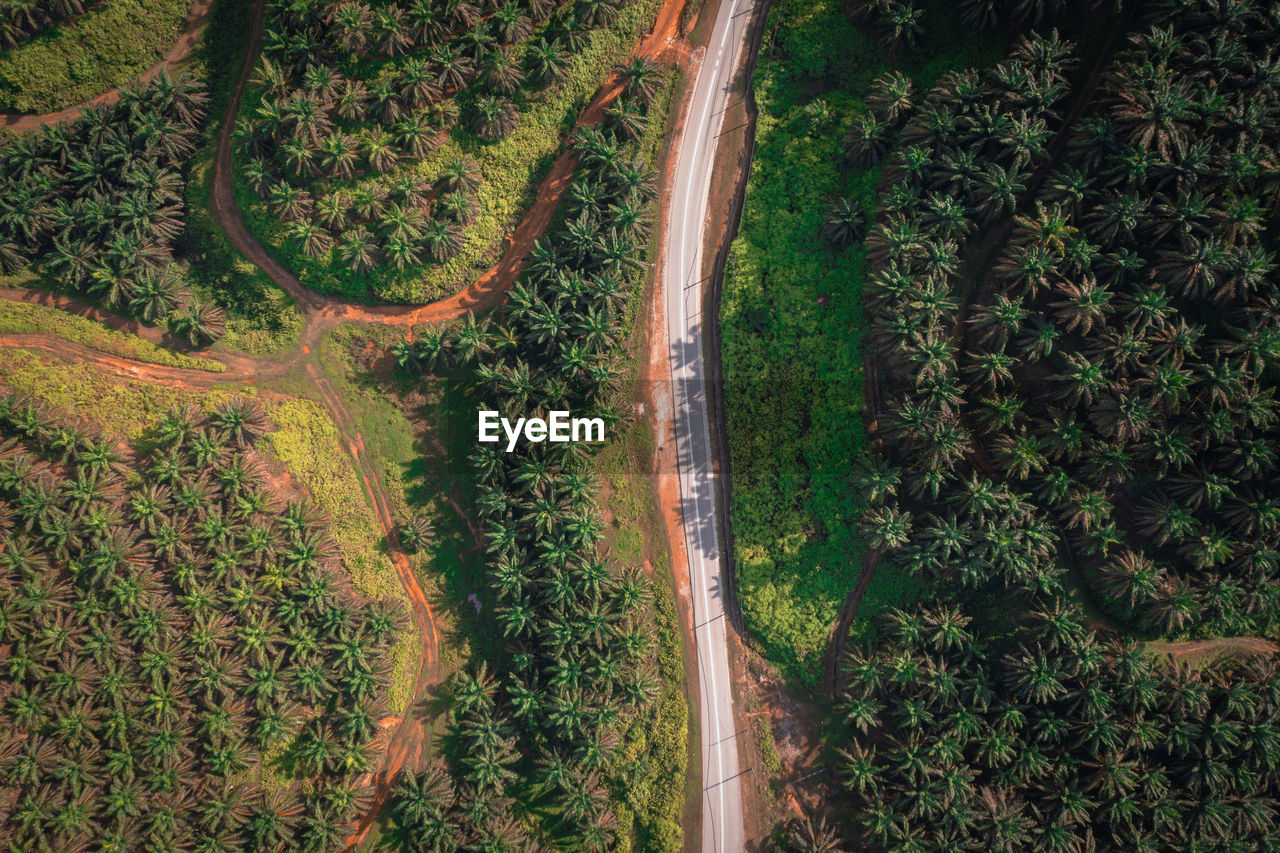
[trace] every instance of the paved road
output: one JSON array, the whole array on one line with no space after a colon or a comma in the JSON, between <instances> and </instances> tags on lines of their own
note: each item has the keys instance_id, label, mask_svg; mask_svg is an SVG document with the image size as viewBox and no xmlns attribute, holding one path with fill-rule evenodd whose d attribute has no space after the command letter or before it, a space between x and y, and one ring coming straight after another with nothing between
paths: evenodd
<instances>
[{"instance_id":1,"label":"paved road","mask_svg":"<svg viewBox=\"0 0 1280 853\"><path fill-rule=\"evenodd\" d=\"M664 283L672 377L679 480L690 576L699 677L703 784L702 853L740 853L744 848L741 779L728 660L727 623L723 596L728 568L722 561L715 520L717 489L712 460L706 390L701 307L704 234L715 149L725 107L732 96L732 76L750 40L748 25L756 0L719 0L715 23L692 90L692 100L680 146L669 210Z\"/></svg>"}]
</instances>

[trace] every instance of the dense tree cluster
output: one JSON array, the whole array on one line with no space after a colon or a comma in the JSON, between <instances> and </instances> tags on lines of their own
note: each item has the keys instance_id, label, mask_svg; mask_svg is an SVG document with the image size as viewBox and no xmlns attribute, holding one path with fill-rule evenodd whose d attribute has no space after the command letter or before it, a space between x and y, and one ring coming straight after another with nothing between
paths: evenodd
<instances>
[{"instance_id":1,"label":"dense tree cluster","mask_svg":"<svg viewBox=\"0 0 1280 853\"><path fill-rule=\"evenodd\" d=\"M465 125L481 139L495 142L515 129L522 92L554 84L567 72L570 53L581 48L591 29L613 21L620 0L484 0L421 0L372 6L350 0L315 0L305 3L273 4L257 78L263 91L255 112L236 127L248 186L266 200L272 213L286 222L295 245L307 257L330 257L356 275L384 268L399 272L451 259L462 246L462 229L477 216L476 190L482 177L473 162L463 156L446 161L437 180L425 183L409 165L439 147L460 117L456 94L467 89Z\"/></svg>"},{"instance_id":2,"label":"dense tree cluster","mask_svg":"<svg viewBox=\"0 0 1280 853\"><path fill-rule=\"evenodd\" d=\"M13 48L50 26L82 14L87 6L80 0L8 0L0 9L0 49Z\"/></svg>"},{"instance_id":3,"label":"dense tree cluster","mask_svg":"<svg viewBox=\"0 0 1280 853\"><path fill-rule=\"evenodd\" d=\"M333 549L320 522L304 502L277 507L250 446L268 425L257 402L235 397L210 412L174 411L154 429L145 457L133 459L111 438L52 416L31 400L6 395L0 398L0 739L0 838L13 850L338 850L360 803L356 779L373 767L387 647L404 626L399 606L358 601L332 566Z\"/></svg>"},{"instance_id":4,"label":"dense tree cluster","mask_svg":"<svg viewBox=\"0 0 1280 853\"><path fill-rule=\"evenodd\" d=\"M1158 661L1133 643L1103 642L1083 627L1070 607L1053 606L1033 614L1015 635L992 642L972 633L962 607L942 605L909 613L892 611L876 648L854 649L848 658L849 687L842 710L857 740L842 751L842 782L859 803L858 818L865 836L893 851L1061 851L1247 851L1275 849L1280 843L1275 817L1280 754L1280 676L1273 662L1205 671Z\"/></svg>"},{"instance_id":5,"label":"dense tree cluster","mask_svg":"<svg viewBox=\"0 0 1280 853\"><path fill-rule=\"evenodd\" d=\"M647 580L615 569L601 551L602 524L595 507L587 445L542 443L519 445L513 452L480 443L470 459L479 488L477 506L488 541L486 581L498 628L511 645L493 677L483 668L460 679L454 688L456 785L444 785L433 773L404 779L392 809L401 850L523 849L525 826L511 820L514 768L537 783L537 798L555 817L549 831L574 839L586 850L607 850L614 846L614 819L603 779L618 758L619 726L633 710L648 704L655 691L650 630L645 624ZM511 419L557 409L596 415L607 408L625 304L639 270L653 188L652 170L631 154L621 121L579 130L574 145L579 164L563 226L537 244L501 316L473 319L447 335L425 335L400 351L407 364L430 364L460 380L483 409L496 409ZM645 104L654 92L652 69L636 65L627 85L628 95Z\"/></svg>"},{"instance_id":6,"label":"dense tree cluster","mask_svg":"<svg viewBox=\"0 0 1280 853\"><path fill-rule=\"evenodd\" d=\"M124 89L114 106L89 105L77 121L49 126L38 133L8 139L0 149L0 271L11 272L38 261L69 288L98 297L107 308L130 311L149 322L161 321L185 306L182 319L197 341L211 340L220 334L221 317L215 306L206 306L187 296L171 266L171 245L183 229L184 163L194 151L207 97L200 83L184 75L173 78L163 72L144 85Z\"/></svg>"},{"instance_id":7,"label":"dense tree cluster","mask_svg":"<svg viewBox=\"0 0 1280 853\"><path fill-rule=\"evenodd\" d=\"M1216 664L1194 672L1177 668L1132 641L1098 637L1071 591L1102 606L1109 634L1174 637L1275 632L1280 611L1276 383L1280 336L1272 233L1277 211L1280 25L1268 3L1180 0L1151 6L1117 52L1084 69L1056 34L1031 34L989 72L949 72L918 105L905 78L893 73L876 81L845 142L850 166L883 169L877 214L864 242L881 448L858 478L868 504L861 527L882 571L912 575L924 583L923 602L890 614L877 637L863 637L846 662L844 781L856 804L856 838L894 850L1256 850L1276 847L1272 818L1280 792L1272 721L1277 681L1271 665ZM855 241L863 224L855 205L835 203L823 233L835 246Z\"/></svg>"},{"instance_id":8,"label":"dense tree cluster","mask_svg":"<svg viewBox=\"0 0 1280 853\"><path fill-rule=\"evenodd\" d=\"M909 571L979 584L996 571L1021 587L1040 588L1046 581L1001 557L984 564L974 559L974 544L987 538L964 518L973 514L975 484L994 479L1009 491L1018 515L1058 529L1110 608L1139 627L1173 634L1200 629L1237 632L1270 626L1279 596L1274 368L1279 352L1273 255L1263 243L1265 221L1275 210L1276 83L1276 41L1264 18L1245 18L1245 35L1227 39L1232 22L1185 10L1159 17L1116 58L1079 123L1062 130L1068 49L1053 38L1035 38L985 77L960 73L945 79L901 132L902 147L889 164L884 208L866 243L874 273L867 288L876 341L891 388L884 427L894 458L917 460L902 467L903 500L884 497L871 517L873 534ZM907 522L908 503L923 497L932 505ZM850 151L864 156L868 143L856 130Z\"/></svg>"},{"instance_id":9,"label":"dense tree cluster","mask_svg":"<svg viewBox=\"0 0 1280 853\"><path fill-rule=\"evenodd\" d=\"M1124 0L958 0L956 5L967 24L979 29L992 29L1001 25L1032 26L1055 22L1068 16L1084 14L1095 15L1102 11L1125 8ZM926 24L925 8L916 0L855 0L853 7L855 19L873 30L884 47L895 54L908 52L918 44L924 33Z\"/></svg>"}]
</instances>

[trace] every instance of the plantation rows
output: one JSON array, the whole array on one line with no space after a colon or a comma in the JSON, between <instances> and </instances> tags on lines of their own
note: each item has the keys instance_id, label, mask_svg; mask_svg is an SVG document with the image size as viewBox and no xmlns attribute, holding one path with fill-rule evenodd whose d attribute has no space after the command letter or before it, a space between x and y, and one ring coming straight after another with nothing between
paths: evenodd
<instances>
[{"instance_id":1,"label":"plantation rows","mask_svg":"<svg viewBox=\"0 0 1280 853\"><path fill-rule=\"evenodd\" d=\"M867 239L875 336L892 389L885 432L903 452L927 463L902 469L909 495L953 496L976 476L1021 485L1040 525L1056 525L1108 607L1136 627L1175 634L1190 630L1236 633L1269 628L1277 600L1276 414L1270 368L1278 355L1273 254L1260 243L1265 219L1275 211L1275 182L1263 169L1275 158L1276 83L1255 70L1276 60L1272 38L1240 38L1225 57L1207 52L1226 30L1187 12L1160 20L1134 39L1101 83L1094 106L1065 139L1063 167L1049 168L1048 149L1065 101L1068 48L1052 38L1036 38L988 76L955 75L935 91L902 133L904 146L889 165L884 213ZM973 587L996 574L1012 585L1039 588L1045 582L1032 568L1007 561L950 564L946 552L930 557L945 536L929 531L956 526L952 512L921 514L910 527L921 532L918 548L892 501L884 500L872 528L906 570L932 577L947 572ZM852 152L863 157L865 138L855 133ZM1006 241L991 247L993 231Z\"/></svg>"},{"instance_id":2,"label":"plantation rows","mask_svg":"<svg viewBox=\"0 0 1280 853\"><path fill-rule=\"evenodd\" d=\"M582 48L592 28L609 24L617 14L618 0L485 2L479 6L465 0L428 0L378 6L328 1L273 5L256 78L262 93L252 117L239 121L236 134L249 187L266 201L271 213L289 224L288 234L299 251L308 258L331 258L337 267L358 275L377 270L408 271L452 259L463 245L462 229L476 217L480 174L474 163L459 154L441 163L437 180L425 182L413 165L445 143L458 119L481 140L494 143L515 129L524 100L564 77L572 54ZM618 107L632 123L643 120L637 108L624 103Z\"/></svg>"},{"instance_id":3,"label":"plantation rows","mask_svg":"<svg viewBox=\"0 0 1280 853\"><path fill-rule=\"evenodd\" d=\"M1182 1L1151 6L1115 55L1090 69L1056 33L1032 33L989 72L950 72L918 104L905 77L890 73L876 82L845 143L850 166L883 169L876 221L865 238L880 450L858 480L869 504L861 529L880 559L876 572L912 576L924 585L923 602L892 613L876 636L860 637L846 664L844 781L857 813L852 838L894 850L1257 850L1276 846L1272 817L1279 792L1273 667L1220 664L1192 673L1152 659L1134 642L1100 638L1086 623L1079 599L1100 608L1121 635L1182 637L1275 632L1280 570L1276 446L1277 293L1268 225L1277 213L1278 23L1266 3ZM861 240L864 222L858 205L837 202L824 230L838 244Z\"/></svg>"},{"instance_id":4,"label":"plantation rows","mask_svg":"<svg viewBox=\"0 0 1280 853\"><path fill-rule=\"evenodd\" d=\"M142 86L124 89L115 106L87 106L78 121L50 126L38 133L14 137L0 148L0 272L14 272L36 261L68 289L96 297L109 309L131 312L149 323L171 319L175 331L198 343L217 339L226 324L220 309L187 295L172 264L172 246L184 227L182 166L195 151L208 97L200 84L185 76L171 78L163 72Z\"/></svg>"},{"instance_id":5,"label":"plantation rows","mask_svg":"<svg viewBox=\"0 0 1280 853\"><path fill-rule=\"evenodd\" d=\"M458 680L453 689L452 782L437 769L403 779L390 806L399 850L424 850L548 848L550 837L582 850L612 850L618 843L606 779L619 771L619 730L656 692L646 578L611 566L601 547L602 523L595 508L588 448L582 444L525 444L510 453L479 444L469 459L479 487L477 505L487 540L486 586L507 651L492 673L484 666ZM497 409L510 419L554 409L605 414L616 369L619 333L648 233L646 209L655 192L650 167L634 158L620 127L607 125L580 129L573 145L579 161L564 223L536 246L503 314L477 321L473 318L449 334L428 334L399 350L404 361L453 378L482 409ZM647 105L655 90L651 71L629 76L626 94Z\"/></svg>"},{"instance_id":6,"label":"plantation rows","mask_svg":"<svg viewBox=\"0 0 1280 853\"><path fill-rule=\"evenodd\" d=\"M858 802L858 820L865 836L892 850L1179 851L1247 851L1275 849L1280 840L1274 819L1280 767L1280 674L1273 663L1198 670L1158 661L1131 642L1103 641L1082 626L1078 614L1058 603L1033 613L1012 637L984 640L961 607L944 605L889 614L875 649L855 649L847 658L849 688L841 711L856 740L841 753L843 783Z\"/></svg>"},{"instance_id":7,"label":"plantation rows","mask_svg":"<svg viewBox=\"0 0 1280 853\"><path fill-rule=\"evenodd\" d=\"M362 803L356 780L374 767L388 644L404 629L397 607L358 601L333 567L334 552L321 523L303 502L277 505L251 446L268 424L255 401L235 397L208 414L175 410L145 438L149 451L135 463L109 437L52 416L30 400L6 395L0 401L0 653L7 677L0 691L0 835L15 850L338 850Z\"/></svg>"}]
</instances>

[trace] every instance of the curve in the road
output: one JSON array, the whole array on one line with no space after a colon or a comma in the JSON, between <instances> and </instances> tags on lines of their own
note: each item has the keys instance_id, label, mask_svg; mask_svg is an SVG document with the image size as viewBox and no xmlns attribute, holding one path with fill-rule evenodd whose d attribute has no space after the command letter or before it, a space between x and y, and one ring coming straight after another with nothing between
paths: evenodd
<instances>
[{"instance_id":1,"label":"curve in the road","mask_svg":"<svg viewBox=\"0 0 1280 853\"><path fill-rule=\"evenodd\" d=\"M719 133L740 57L751 42L749 25L757 0L720 0L707 49L691 89L687 121L678 147L665 236L663 277L677 469L693 610L693 626L698 668L702 746L703 811L701 848L704 853L737 853L745 849L743 799L729 654L728 571L719 542L716 508L717 494L707 397L707 372L703 356L703 247L707 239L708 199Z\"/></svg>"}]
</instances>

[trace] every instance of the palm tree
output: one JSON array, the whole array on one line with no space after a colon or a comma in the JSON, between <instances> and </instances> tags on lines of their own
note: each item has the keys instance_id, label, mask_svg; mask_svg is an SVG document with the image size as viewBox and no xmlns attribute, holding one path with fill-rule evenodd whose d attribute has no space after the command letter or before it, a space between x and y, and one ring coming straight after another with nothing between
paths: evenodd
<instances>
[{"instance_id":1,"label":"palm tree","mask_svg":"<svg viewBox=\"0 0 1280 853\"><path fill-rule=\"evenodd\" d=\"M456 255L461 249L465 242L465 237L457 225L451 222L437 220L430 223L424 228L421 240L428 254L438 263L445 263Z\"/></svg>"},{"instance_id":2,"label":"palm tree","mask_svg":"<svg viewBox=\"0 0 1280 853\"><path fill-rule=\"evenodd\" d=\"M822 236L836 248L842 248L862 241L865 235L866 223L866 215L861 205L854 201L846 198L839 198L828 206L822 228Z\"/></svg>"},{"instance_id":3,"label":"palm tree","mask_svg":"<svg viewBox=\"0 0 1280 853\"><path fill-rule=\"evenodd\" d=\"M413 41L402 10L395 5L377 10L374 14L373 29L373 42L384 56L394 56L411 48Z\"/></svg>"},{"instance_id":4,"label":"palm tree","mask_svg":"<svg viewBox=\"0 0 1280 853\"><path fill-rule=\"evenodd\" d=\"M328 176L332 178L347 179L353 177L359 154L359 149L354 136L341 132L333 132L324 138L319 147L321 163Z\"/></svg>"},{"instance_id":5,"label":"palm tree","mask_svg":"<svg viewBox=\"0 0 1280 853\"><path fill-rule=\"evenodd\" d=\"M368 99L368 91L363 81L346 79L342 83L336 95L334 106L338 118L350 122L359 122L365 118Z\"/></svg>"},{"instance_id":6,"label":"palm tree","mask_svg":"<svg viewBox=\"0 0 1280 853\"><path fill-rule=\"evenodd\" d=\"M215 303L192 297L183 312L170 314L170 330L177 336L186 338L192 346L206 345L220 339L226 331L226 315L222 308Z\"/></svg>"},{"instance_id":7,"label":"palm tree","mask_svg":"<svg viewBox=\"0 0 1280 853\"><path fill-rule=\"evenodd\" d=\"M145 321L152 323L163 320L179 305L181 293L181 278L179 269L172 264L160 270L148 267L140 273L136 288L130 302L130 308Z\"/></svg>"},{"instance_id":8,"label":"palm tree","mask_svg":"<svg viewBox=\"0 0 1280 853\"><path fill-rule=\"evenodd\" d=\"M479 68L483 82L492 91L501 95L509 95L515 92L524 81L524 75L516 61L499 47L486 52L479 63Z\"/></svg>"},{"instance_id":9,"label":"palm tree","mask_svg":"<svg viewBox=\"0 0 1280 853\"><path fill-rule=\"evenodd\" d=\"M452 28L456 31L471 27L479 20L480 12L469 0L445 0L443 7L445 17L450 21Z\"/></svg>"},{"instance_id":10,"label":"palm tree","mask_svg":"<svg viewBox=\"0 0 1280 853\"><path fill-rule=\"evenodd\" d=\"M858 118L844 140L844 149L846 161L857 168L866 169L874 168L884 156L887 150L888 129L869 114Z\"/></svg>"},{"instance_id":11,"label":"palm tree","mask_svg":"<svg viewBox=\"0 0 1280 853\"><path fill-rule=\"evenodd\" d=\"M519 120L519 113L513 103L503 98L487 96L478 99L475 103L471 129L483 140L493 142L503 138L514 130Z\"/></svg>"},{"instance_id":12,"label":"palm tree","mask_svg":"<svg viewBox=\"0 0 1280 853\"><path fill-rule=\"evenodd\" d=\"M395 126L396 140L400 147L414 157L423 157L438 144L438 132L426 112L418 111L404 116Z\"/></svg>"},{"instance_id":13,"label":"palm tree","mask_svg":"<svg viewBox=\"0 0 1280 853\"><path fill-rule=\"evenodd\" d=\"M549 39L542 37L528 46L526 54L527 60L532 78L544 85L559 81L567 73L569 66L568 55L561 41L557 38Z\"/></svg>"},{"instance_id":14,"label":"palm tree","mask_svg":"<svg viewBox=\"0 0 1280 853\"><path fill-rule=\"evenodd\" d=\"M876 119L877 123L891 127L896 127L906 120L912 107L911 97L913 88L911 80L899 71L894 71L879 76L873 80L866 101L869 112Z\"/></svg>"},{"instance_id":15,"label":"palm tree","mask_svg":"<svg viewBox=\"0 0 1280 853\"><path fill-rule=\"evenodd\" d=\"M366 272L374 268L378 262L378 256L375 238L364 226L359 225L345 233L339 242L337 249L339 258L355 272Z\"/></svg>"},{"instance_id":16,"label":"palm tree","mask_svg":"<svg viewBox=\"0 0 1280 853\"><path fill-rule=\"evenodd\" d=\"M329 232L319 225L310 221L302 220L292 224L289 229L289 236L298 243L304 256L314 258L326 254L333 246L333 239Z\"/></svg>"},{"instance_id":17,"label":"palm tree","mask_svg":"<svg viewBox=\"0 0 1280 853\"><path fill-rule=\"evenodd\" d=\"M479 168L469 157L463 155L452 158L444 163L440 172L438 183L442 190L448 192L463 190L470 192L474 192L478 189L481 179Z\"/></svg>"},{"instance_id":18,"label":"palm tree","mask_svg":"<svg viewBox=\"0 0 1280 853\"><path fill-rule=\"evenodd\" d=\"M378 173L385 173L391 170L397 164L398 156L390 131L378 129L367 133L363 138L364 154L371 168Z\"/></svg>"},{"instance_id":19,"label":"palm tree","mask_svg":"<svg viewBox=\"0 0 1280 853\"><path fill-rule=\"evenodd\" d=\"M787 836L786 849L795 853L842 853L843 849L840 845L838 835L827 823L825 818L820 816L815 820L811 815L794 820Z\"/></svg>"},{"instance_id":20,"label":"palm tree","mask_svg":"<svg viewBox=\"0 0 1280 853\"><path fill-rule=\"evenodd\" d=\"M463 55L460 47L441 47L431 52L431 58L438 68L439 80L439 88L444 91L450 91L462 88L466 83L473 69L473 62L471 58Z\"/></svg>"},{"instance_id":21,"label":"palm tree","mask_svg":"<svg viewBox=\"0 0 1280 853\"><path fill-rule=\"evenodd\" d=\"M444 194L437 200L437 211L446 220L461 224L467 223L474 219L476 212L476 206L474 197L464 190L455 190Z\"/></svg>"},{"instance_id":22,"label":"palm tree","mask_svg":"<svg viewBox=\"0 0 1280 853\"><path fill-rule=\"evenodd\" d=\"M639 138L645 130L646 122L644 111L627 100L620 98L606 110L606 123L623 139L630 140Z\"/></svg>"},{"instance_id":23,"label":"palm tree","mask_svg":"<svg viewBox=\"0 0 1280 853\"><path fill-rule=\"evenodd\" d=\"M616 18L618 13L617 0L578 0L575 10L577 17L589 27L600 27L610 25Z\"/></svg>"},{"instance_id":24,"label":"palm tree","mask_svg":"<svg viewBox=\"0 0 1280 853\"><path fill-rule=\"evenodd\" d=\"M520 4L508 0L494 15L493 22L499 41L504 44L513 44L525 40L530 34L532 30L531 22L522 10Z\"/></svg>"},{"instance_id":25,"label":"palm tree","mask_svg":"<svg viewBox=\"0 0 1280 853\"><path fill-rule=\"evenodd\" d=\"M209 416L209 423L224 433L228 439L243 447L254 444L266 431L269 424L265 408L258 400L237 395L218 406Z\"/></svg>"}]
</instances>

